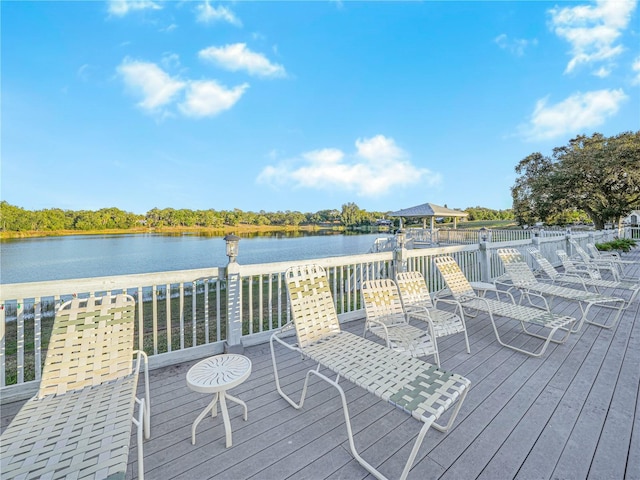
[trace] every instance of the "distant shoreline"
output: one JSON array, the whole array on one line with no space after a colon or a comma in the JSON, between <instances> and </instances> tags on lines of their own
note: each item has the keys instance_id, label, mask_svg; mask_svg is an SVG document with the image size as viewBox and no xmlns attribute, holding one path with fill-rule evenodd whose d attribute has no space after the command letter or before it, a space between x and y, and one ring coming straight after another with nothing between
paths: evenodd
<instances>
[{"instance_id":1,"label":"distant shoreline","mask_svg":"<svg viewBox=\"0 0 640 480\"><path fill-rule=\"evenodd\" d=\"M127 229L79 230L32 231L6 232L0 232L0 240L11 239L66 236L83 235L110 235L133 234L147 234L151 233L168 234L176 234L185 233L198 234L225 235L231 233L240 235L243 234L277 232L294 232L299 231L308 232L331 231L343 232L346 229L342 226L323 226L315 225L293 226L267 226L245 225L238 225L236 226L226 226L218 228L206 227L169 227L147 228L142 227ZM382 229L374 230L371 231L383 231Z\"/></svg>"}]
</instances>

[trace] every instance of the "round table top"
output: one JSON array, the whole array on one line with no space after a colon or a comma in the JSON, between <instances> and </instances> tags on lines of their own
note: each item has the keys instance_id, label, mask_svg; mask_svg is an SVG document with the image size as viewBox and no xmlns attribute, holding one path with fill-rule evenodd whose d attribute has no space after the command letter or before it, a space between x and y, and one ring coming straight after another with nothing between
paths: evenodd
<instances>
[{"instance_id":1,"label":"round table top","mask_svg":"<svg viewBox=\"0 0 640 480\"><path fill-rule=\"evenodd\" d=\"M230 389L240 384L247 379L251 372L252 365L250 360L245 356L237 354L221 354L204 359L199 362L190 368L186 377L187 385L194 391L205 393L213 393Z\"/></svg>"}]
</instances>

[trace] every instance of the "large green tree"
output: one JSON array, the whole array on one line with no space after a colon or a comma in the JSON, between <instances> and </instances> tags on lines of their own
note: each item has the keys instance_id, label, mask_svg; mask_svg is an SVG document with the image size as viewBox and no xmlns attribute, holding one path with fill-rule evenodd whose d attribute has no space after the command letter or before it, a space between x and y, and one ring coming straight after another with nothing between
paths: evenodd
<instances>
[{"instance_id":1,"label":"large green tree","mask_svg":"<svg viewBox=\"0 0 640 480\"><path fill-rule=\"evenodd\" d=\"M555 148L551 158L537 153L529 155L516 166L517 179L512 191L514 213L519 223L532 223L539 220L544 221L568 211L582 210L589 216L597 229L602 229L607 222L617 223L640 202L640 131L622 133L611 138L595 132L591 137L582 135L570 140L568 145Z\"/></svg>"}]
</instances>

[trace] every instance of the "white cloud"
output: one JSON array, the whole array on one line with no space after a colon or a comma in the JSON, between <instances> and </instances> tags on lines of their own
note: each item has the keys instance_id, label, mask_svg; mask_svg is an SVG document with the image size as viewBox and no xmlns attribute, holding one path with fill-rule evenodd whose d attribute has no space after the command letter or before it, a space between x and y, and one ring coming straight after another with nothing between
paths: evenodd
<instances>
[{"instance_id":1,"label":"white cloud","mask_svg":"<svg viewBox=\"0 0 640 480\"><path fill-rule=\"evenodd\" d=\"M520 128L522 135L529 140L546 140L573 134L602 125L607 118L617 113L620 104L628 98L622 90L601 90L584 93L577 93L554 105L547 105L548 98L541 99L537 103L529 123Z\"/></svg>"},{"instance_id":2,"label":"white cloud","mask_svg":"<svg viewBox=\"0 0 640 480\"><path fill-rule=\"evenodd\" d=\"M202 50L198 54L201 59L212 62L225 69L232 71L246 70L250 75L266 77L282 77L286 75L285 69L280 65L271 63L266 57L261 54L253 52L247 48L245 43L238 43L234 44L230 44L220 47L216 47L212 46Z\"/></svg>"},{"instance_id":3,"label":"white cloud","mask_svg":"<svg viewBox=\"0 0 640 480\"><path fill-rule=\"evenodd\" d=\"M137 105L147 113L163 118L171 115L176 111L187 117L198 118L214 116L233 107L249 87L247 83L229 89L212 80L182 80L169 74L155 63L136 61L126 58L117 68L118 73L127 87L142 98ZM163 62L166 66L179 65L178 56L174 54L164 54Z\"/></svg>"},{"instance_id":4,"label":"white cloud","mask_svg":"<svg viewBox=\"0 0 640 480\"><path fill-rule=\"evenodd\" d=\"M142 100L137 105L148 112L153 112L173 101L174 97L187 85L184 82L172 77L154 63L135 61L126 58L117 68L117 72L119 73L127 87L142 96Z\"/></svg>"},{"instance_id":5,"label":"white cloud","mask_svg":"<svg viewBox=\"0 0 640 480\"><path fill-rule=\"evenodd\" d=\"M199 118L204 117L214 116L225 110L231 108L241 97L249 86L247 83L237 86L232 89L228 89L220 85L214 81L191 81L188 86L185 100L178 106L181 112L186 116Z\"/></svg>"},{"instance_id":6,"label":"white cloud","mask_svg":"<svg viewBox=\"0 0 640 480\"><path fill-rule=\"evenodd\" d=\"M84 64L78 69L77 74L80 79L84 81L88 81L90 77L90 74L93 69L89 64Z\"/></svg>"},{"instance_id":7,"label":"white cloud","mask_svg":"<svg viewBox=\"0 0 640 480\"><path fill-rule=\"evenodd\" d=\"M173 53L169 52L165 52L162 56L161 63L164 68L167 69L177 68L180 67L180 59L178 54Z\"/></svg>"},{"instance_id":8,"label":"white cloud","mask_svg":"<svg viewBox=\"0 0 640 480\"><path fill-rule=\"evenodd\" d=\"M162 8L160 5L155 2L148 0L109 0L108 6L108 10L111 15L122 17L129 13L131 11L151 9L158 10Z\"/></svg>"},{"instance_id":9,"label":"white cloud","mask_svg":"<svg viewBox=\"0 0 640 480\"><path fill-rule=\"evenodd\" d=\"M230 9L224 6L212 7L209 1L205 0L205 2L196 7L197 20L202 23L210 23L220 21L226 22L236 26L242 26L241 22Z\"/></svg>"},{"instance_id":10,"label":"white cloud","mask_svg":"<svg viewBox=\"0 0 640 480\"><path fill-rule=\"evenodd\" d=\"M178 25L173 23L165 27L159 29L160 32L165 33L169 33L177 29L178 27Z\"/></svg>"},{"instance_id":11,"label":"white cloud","mask_svg":"<svg viewBox=\"0 0 640 480\"><path fill-rule=\"evenodd\" d=\"M622 45L615 45L621 34L627 27L636 5L636 0L597 0L595 5L582 5L571 7L555 7L549 10L551 17L550 25L557 35L567 40L571 45L571 51L572 57L566 68L565 73L569 73L582 64L588 65L597 62L610 62L624 51Z\"/></svg>"},{"instance_id":12,"label":"white cloud","mask_svg":"<svg viewBox=\"0 0 640 480\"><path fill-rule=\"evenodd\" d=\"M632 66L632 71L634 72L635 76L633 80L632 79L632 84L636 85L640 85L640 57L638 57L633 61Z\"/></svg>"},{"instance_id":13,"label":"white cloud","mask_svg":"<svg viewBox=\"0 0 640 480\"><path fill-rule=\"evenodd\" d=\"M537 39L530 40L522 39L510 39L506 34L502 34L497 37L494 40L499 47L504 50L508 51L513 54L517 56L523 56L526 48L532 45L534 46L538 43Z\"/></svg>"},{"instance_id":14,"label":"white cloud","mask_svg":"<svg viewBox=\"0 0 640 480\"><path fill-rule=\"evenodd\" d=\"M380 135L366 139L359 139L355 141L356 151L350 156L338 149L328 148L306 152L296 159L265 167L257 178L257 182L277 186L290 186L296 188L309 188L319 190L345 190L369 197L386 194L396 188L420 183L427 186L439 184L441 180L440 175L434 174L427 169L418 168L409 161L407 153L395 144L393 139Z\"/></svg>"}]
</instances>

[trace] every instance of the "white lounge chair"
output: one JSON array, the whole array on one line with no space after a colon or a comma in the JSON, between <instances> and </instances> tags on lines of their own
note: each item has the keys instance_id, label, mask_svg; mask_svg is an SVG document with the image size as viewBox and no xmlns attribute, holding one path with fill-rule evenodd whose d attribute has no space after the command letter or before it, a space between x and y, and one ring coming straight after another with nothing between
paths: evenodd
<instances>
[{"instance_id":1,"label":"white lounge chair","mask_svg":"<svg viewBox=\"0 0 640 480\"><path fill-rule=\"evenodd\" d=\"M470 353L470 350L463 309L456 303L442 298L437 301L447 303L453 303L456 307L456 312L452 312L436 308L431 298L430 293L423 276L420 272L414 271L409 272L400 272L396 274L396 282L405 311L410 312L412 317L431 322L436 339L438 338L459 333L464 334L467 353Z\"/></svg>"},{"instance_id":2,"label":"white lounge chair","mask_svg":"<svg viewBox=\"0 0 640 480\"><path fill-rule=\"evenodd\" d=\"M397 286L393 280L389 279L366 280L362 285L361 292L362 302L365 308L366 317L363 338L369 332L383 339L388 347L401 353L415 357L433 356L436 364L440 366L438 351L432 321L428 318L419 318L425 322L426 330L409 324L409 320L414 315L405 312Z\"/></svg>"},{"instance_id":3,"label":"white lounge chair","mask_svg":"<svg viewBox=\"0 0 640 480\"><path fill-rule=\"evenodd\" d=\"M497 249L498 255L502 262L511 285L509 288L518 290L522 294L522 298L526 298L531 305L535 305L531 297L540 298L549 312L552 308L553 298L561 298L572 301L578 302L582 313L582 317L573 331L574 333L579 331L585 322L604 328L611 328L616 324L626 305L625 299L607 296L585 290L581 290L543 283L538 280L520 252L514 248ZM616 309L616 314L613 320L608 324L599 323L587 318L590 308L595 305L602 307Z\"/></svg>"},{"instance_id":4,"label":"white lounge chair","mask_svg":"<svg viewBox=\"0 0 640 480\"><path fill-rule=\"evenodd\" d=\"M632 260L626 260L622 259L620 255L616 252L602 252L598 250L594 243L587 243L586 245L587 251L591 257L596 261L609 261L619 266L620 271L622 276L624 276L624 269L629 266L635 266L640 264L640 262Z\"/></svg>"},{"instance_id":5,"label":"white lounge chair","mask_svg":"<svg viewBox=\"0 0 640 480\"><path fill-rule=\"evenodd\" d=\"M271 336L270 343L276 388L280 395L296 409L302 408L306 395L309 378L313 374L336 388L340 394L351 453L360 464L377 478L381 479L385 476L360 456L355 445L345 393L338 382L342 378L352 382L395 406L423 423L399 479L406 479L427 431L432 427L445 433L451 428L470 386L470 381L459 375L443 371L428 363L416 358L407 356L359 336L341 330L327 277L321 266L307 265L288 269L285 276L292 317L293 321ZM276 359L276 344L299 353L318 364L307 373L299 402L295 402L281 389ZM280 337L295 328L297 343L292 345ZM446 425L435 423L450 409L450 416ZM334 381L320 371L322 367L336 375Z\"/></svg>"},{"instance_id":6,"label":"white lounge chair","mask_svg":"<svg viewBox=\"0 0 640 480\"><path fill-rule=\"evenodd\" d=\"M557 249L556 253L562 262L564 273L570 275L574 275L594 279L603 279L599 269L591 265L586 264L582 261L578 262L574 261L563 249Z\"/></svg>"},{"instance_id":7,"label":"white lounge chair","mask_svg":"<svg viewBox=\"0 0 640 480\"><path fill-rule=\"evenodd\" d=\"M600 278L587 278L582 275L558 272L548 260L536 248L530 247L528 251L540 267L542 272L544 272L553 283L558 283L573 286L578 286L585 290L589 290L589 287L593 288L597 293L600 293L600 289L605 288L616 290L622 290L629 293L629 297L626 301L625 308L637 298L640 291L640 283L620 281L604 280Z\"/></svg>"},{"instance_id":8,"label":"white lounge chair","mask_svg":"<svg viewBox=\"0 0 640 480\"><path fill-rule=\"evenodd\" d=\"M132 296L120 295L71 300L61 305L56 314L39 390L36 396L28 400L1 436L1 470L3 478L125 478L128 460L132 421L137 427L138 478L143 478L143 426L145 439L150 437L150 411L147 368L145 368L145 399L137 399L138 375L142 360L147 361L144 352L138 352L137 360L133 368L134 304ZM138 403L138 416L134 417L134 406Z\"/></svg>"},{"instance_id":9,"label":"white lounge chair","mask_svg":"<svg viewBox=\"0 0 640 480\"><path fill-rule=\"evenodd\" d=\"M573 260L578 263L581 263L593 269L596 269L602 272L605 271L610 273L614 280L618 281L623 273L622 267L617 263L609 259L594 259L584 250L576 240L570 239L569 241L576 256Z\"/></svg>"},{"instance_id":10,"label":"white lounge chair","mask_svg":"<svg viewBox=\"0 0 640 480\"><path fill-rule=\"evenodd\" d=\"M478 296L470 284L459 266L451 256L441 256L434 259L435 264L447 285L454 299L462 308L485 312L489 315L497 341L504 346L523 353L536 357L543 355L549 343L565 343L570 334L569 329L574 322L574 318L560 315L536 308L518 305L510 294L505 293L511 298L511 302L502 301ZM526 350L504 342L501 338L495 320L496 316L508 318L518 321L526 334L544 340L544 342L537 352L532 350ZM548 335L540 335L527 329L527 325L532 326L538 326L548 330ZM553 338L559 329L564 329L566 333L559 339Z\"/></svg>"}]
</instances>

